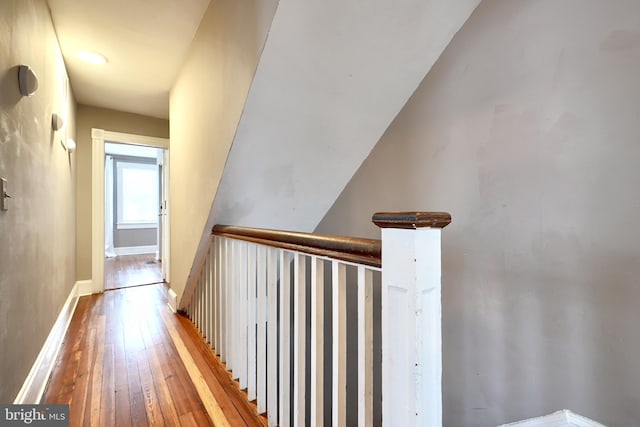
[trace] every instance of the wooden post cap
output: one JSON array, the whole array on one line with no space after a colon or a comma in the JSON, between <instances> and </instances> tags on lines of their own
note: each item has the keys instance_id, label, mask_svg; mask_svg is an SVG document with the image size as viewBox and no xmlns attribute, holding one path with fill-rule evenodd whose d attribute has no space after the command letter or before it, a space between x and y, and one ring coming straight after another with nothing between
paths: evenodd
<instances>
[{"instance_id":1,"label":"wooden post cap","mask_svg":"<svg viewBox=\"0 0 640 427\"><path fill-rule=\"evenodd\" d=\"M381 228L395 228L406 229L429 228L445 228L451 221L451 215L446 212L378 212L373 215L372 222Z\"/></svg>"}]
</instances>

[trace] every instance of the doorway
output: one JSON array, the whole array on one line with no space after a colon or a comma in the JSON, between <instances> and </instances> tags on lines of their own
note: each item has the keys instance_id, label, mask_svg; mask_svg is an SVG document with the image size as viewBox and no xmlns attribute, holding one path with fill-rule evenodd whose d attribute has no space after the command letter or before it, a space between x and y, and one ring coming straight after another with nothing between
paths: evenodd
<instances>
[{"instance_id":1,"label":"doorway","mask_svg":"<svg viewBox=\"0 0 640 427\"><path fill-rule=\"evenodd\" d=\"M113 132L93 128L92 133L92 268L91 293L101 293L106 287L105 267L107 260L107 233L105 224L107 219L114 223L113 219L108 218L106 198L107 192L105 174L107 169L106 164L107 144L135 146L154 150L158 154L153 166L160 179L156 185L158 197L155 213L157 225L157 239L152 252L147 247L143 252L149 252L149 257L135 260L131 259L125 264L133 264L155 266L160 269L160 281L170 282L169 267L169 196L168 191L169 169L169 143L168 139ZM120 218L120 229L125 230L129 227L139 227L139 224L127 224L126 214L124 219ZM130 253L131 245L121 254L126 255L144 255L139 253ZM112 211L116 217L115 223L118 229L117 207ZM128 275L123 273L122 281L129 283ZM138 274L148 280L148 274ZM111 170L117 175L117 170Z\"/></svg>"},{"instance_id":2,"label":"doorway","mask_svg":"<svg viewBox=\"0 0 640 427\"><path fill-rule=\"evenodd\" d=\"M165 149L138 145L105 142L105 286L105 290L159 283L163 282L162 267L163 256L161 248L164 200L162 196L163 182L163 163Z\"/></svg>"}]
</instances>

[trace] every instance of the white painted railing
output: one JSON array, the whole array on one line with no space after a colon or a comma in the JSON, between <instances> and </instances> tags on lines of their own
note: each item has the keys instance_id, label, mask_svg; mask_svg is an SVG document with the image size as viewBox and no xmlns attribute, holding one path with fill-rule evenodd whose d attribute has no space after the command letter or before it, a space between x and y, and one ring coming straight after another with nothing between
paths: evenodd
<instances>
[{"instance_id":1,"label":"white painted railing","mask_svg":"<svg viewBox=\"0 0 640 427\"><path fill-rule=\"evenodd\" d=\"M440 232L451 220L447 213L413 213L374 214L374 222L383 228L381 241L222 226L215 226L209 250L186 312L248 395L249 400L256 400L259 413L267 412L269 426L379 425L392 426L441 426ZM380 247L385 255L380 268Z\"/></svg>"}]
</instances>

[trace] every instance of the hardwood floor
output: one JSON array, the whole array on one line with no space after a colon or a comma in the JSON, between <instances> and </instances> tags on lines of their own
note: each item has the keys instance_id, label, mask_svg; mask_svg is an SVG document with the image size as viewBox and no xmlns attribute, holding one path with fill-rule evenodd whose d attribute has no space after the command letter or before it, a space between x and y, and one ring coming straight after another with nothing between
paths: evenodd
<instances>
[{"instance_id":1,"label":"hardwood floor","mask_svg":"<svg viewBox=\"0 0 640 427\"><path fill-rule=\"evenodd\" d=\"M103 294L81 297L41 403L70 404L70 425L75 426L142 426L146 425L205 426L265 426L266 419L257 415L255 406L246 401L246 395L203 341L191 322L185 317L171 313L166 304L166 286L161 284L107 291Z\"/></svg>"},{"instance_id":2,"label":"hardwood floor","mask_svg":"<svg viewBox=\"0 0 640 427\"><path fill-rule=\"evenodd\" d=\"M155 254L145 254L143 255L128 255L105 259L105 289L116 289L124 287L137 286L147 284L158 283L163 282L161 264L155 258Z\"/></svg>"}]
</instances>

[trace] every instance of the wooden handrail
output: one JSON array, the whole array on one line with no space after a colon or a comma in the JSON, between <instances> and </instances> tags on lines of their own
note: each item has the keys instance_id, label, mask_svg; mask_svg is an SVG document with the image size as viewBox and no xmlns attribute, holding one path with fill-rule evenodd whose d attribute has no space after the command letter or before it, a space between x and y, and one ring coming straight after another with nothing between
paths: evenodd
<instances>
[{"instance_id":1,"label":"wooden handrail","mask_svg":"<svg viewBox=\"0 0 640 427\"><path fill-rule=\"evenodd\" d=\"M415 229L420 228L445 228L451 221L451 215L446 212L412 212L379 212L374 214L372 218L372 222L381 228Z\"/></svg>"},{"instance_id":2,"label":"wooden handrail","mask_svg":"<svg viewBox=\"0 0 640 427\"><path fill-rule=\"evenodd\" d=\"M341 260L381 268L381 240L296 232L223 225L215 225L212 231L214 235L252 242L313 255L324 256Z\"/></svg>"}]
</instances>

